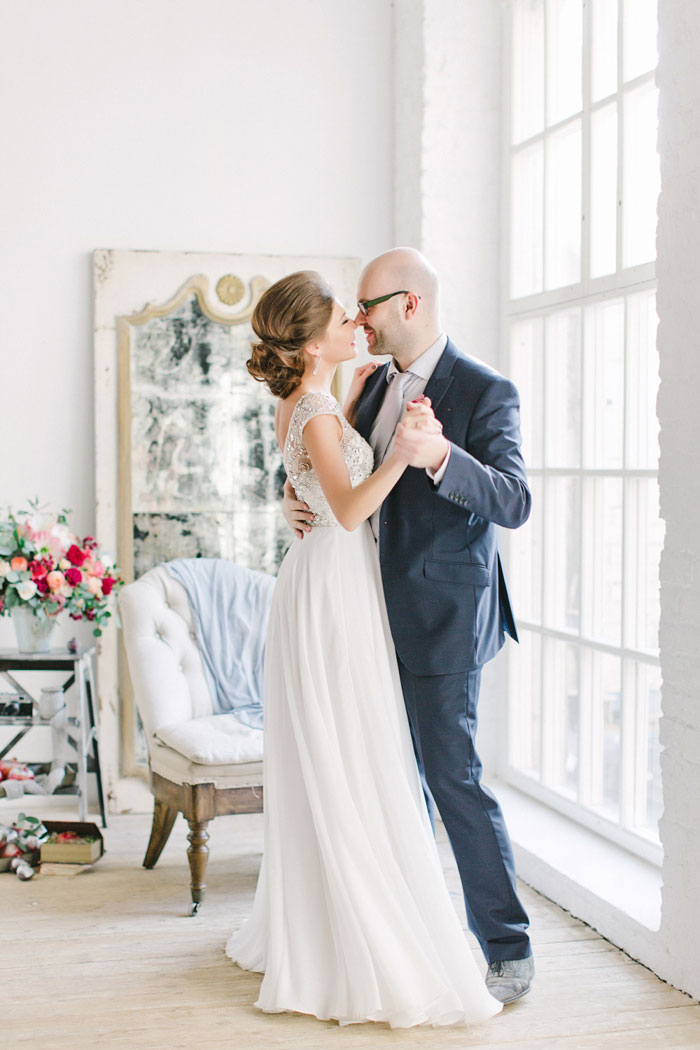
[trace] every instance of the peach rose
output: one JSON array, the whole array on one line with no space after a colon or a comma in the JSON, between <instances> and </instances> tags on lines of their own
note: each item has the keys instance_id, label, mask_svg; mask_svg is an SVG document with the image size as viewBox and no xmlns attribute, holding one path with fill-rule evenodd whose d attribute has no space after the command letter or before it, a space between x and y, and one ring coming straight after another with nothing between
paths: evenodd
<instances>
[{"instance_id":1,"label":"peach rose","mask_svg":"<svg viewBox=\"0 0 700 1050\"><path fill-rule=\"evenodd\" d=\"M63 572L55 570L48 574L46 578L49 587L52 592L59 592L63 586L65 579Z\"/></svg>"},{"instance_id":2,"label":"peach rose","mask_svg":"<svg viewBox=\"0 0 700 1050\"><path fill-rule=\"evenodd\" d=\"M28 566L27 559L22 556L16 556L11 559L10 566L12 571L23 571L27 570Z\"/></svg>"},{"instance_id":3,"label":"peach rose","mask_svg":"<svg viewBox=\"0 0 700 1050\"><path fill-rule=\"evenodd\" d=\"M88 578L87 585L89 591L94 595L98 596L102 596L102 580L96 577L92 576Z\"/></svg>"}]
</instances>

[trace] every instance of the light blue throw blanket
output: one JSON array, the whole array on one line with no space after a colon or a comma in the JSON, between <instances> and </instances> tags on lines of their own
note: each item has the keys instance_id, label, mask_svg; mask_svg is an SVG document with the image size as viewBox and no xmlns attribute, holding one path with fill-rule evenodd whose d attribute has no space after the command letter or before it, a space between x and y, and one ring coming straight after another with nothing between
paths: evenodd
<instances>
[{"instance_id":1,"label":"light blue throw blanket","mask_svg":"<svg viewBox=\"0 0 700 1050\"><path fill-rule=\"evenodd\" d=\"M268 620L276 577L218 558L175 559L164 564L166 568L185 588L193 616L197 638L215 713L233 712L240 721L251 727L263 730L263 664Z\"/></svg>"}]
</instances>

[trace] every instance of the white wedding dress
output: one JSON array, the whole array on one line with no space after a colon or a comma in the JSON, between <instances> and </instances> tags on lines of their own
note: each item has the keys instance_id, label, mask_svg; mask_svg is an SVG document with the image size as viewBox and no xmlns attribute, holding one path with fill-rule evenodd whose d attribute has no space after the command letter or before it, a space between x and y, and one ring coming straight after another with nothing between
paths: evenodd
<instances>
[{"instance_id":1,"label":"white wedding dress","mask_svg":"<svg viewBox=\"0 0 700 1050\"><path fill-rule=\"evenodd\" d=\"M329 395L308 392L295 405L284 450L284 464L298 498L306 501L316 516L315 527L301 540L294 540L280 568L268 627L264 695L264 856L251 915L227 943L227 954L243 969L265 973L256 1005L266 1012L295 1011L342 1023L381 1021L393 1026L474 1024L495 1015L502 1007L487 991L447 891L420 784L383 597L377 552L368 523L349 533L337 524L310 466L302 441L304 424L316 414L335 414L343 425L341 445L353 486L366 479L373 470L373 450L344 418L338 402Z\"/></svg>"}]
</instances>

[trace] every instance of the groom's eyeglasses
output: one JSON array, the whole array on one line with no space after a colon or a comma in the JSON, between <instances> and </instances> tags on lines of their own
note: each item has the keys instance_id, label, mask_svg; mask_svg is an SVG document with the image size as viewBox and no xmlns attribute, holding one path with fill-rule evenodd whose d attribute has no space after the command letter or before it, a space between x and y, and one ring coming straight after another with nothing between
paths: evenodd
<instances>
[{"instance_id":1,"label":"groom's eyeglasses","mask_svg":"<svg viewBox=\"0 0 700 1050\"><path fill-rule=\"evenodd\" d=\"M409 294L409 290L401 290L382 296L370 300L358 301L357 305L363 316L367 317L369 309L381 303L386 301L399 294ZM420 299L420 295L416 297Z\"/></svg>"}]
</instances>

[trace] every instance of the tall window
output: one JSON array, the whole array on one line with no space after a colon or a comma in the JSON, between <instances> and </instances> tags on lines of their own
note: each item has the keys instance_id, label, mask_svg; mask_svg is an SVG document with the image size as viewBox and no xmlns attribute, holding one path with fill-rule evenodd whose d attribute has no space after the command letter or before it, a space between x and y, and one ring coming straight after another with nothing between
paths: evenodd
<instances>
[{"instance_id":1,"label":"tall window","mask_svg":"<svg viewBox=\"0 0 700 1050\"><path fill-rule=\"evenodd\" d=\"M509 536L509 571L522 645L510 661L509 710L509 777L520 786L649 857L659 853L657 823L661 807L658 732L660 704L658 564L663 535L658 506L656 397L658 384L654 260L659 169L656 147L656 0L510 0L509 233L508 370L521 392L524 452L533 493L533 513L526 526Z\"/></svg>"}]
</instances>

